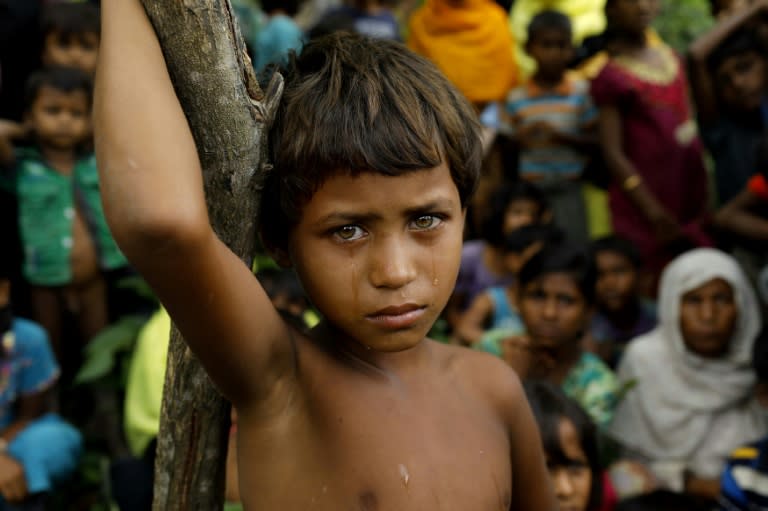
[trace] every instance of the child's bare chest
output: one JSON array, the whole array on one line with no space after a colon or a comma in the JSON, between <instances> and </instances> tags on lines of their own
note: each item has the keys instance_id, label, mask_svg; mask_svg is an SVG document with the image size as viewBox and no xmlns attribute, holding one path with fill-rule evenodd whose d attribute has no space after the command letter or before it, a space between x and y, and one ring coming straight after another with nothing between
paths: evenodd
<instances>
[{"instance_id":1,"label":"child's bare chest","mask_svg":"<svg viewBox=\"0 0 768 511\"><path fill-rule=\"evenodd\" d=\"M449 388L382 393L368 391L325 393L310 402L310 419L290 437L274 439L282 445L282 455L273 452L272 467L280 466L280 481L291 472L293 484L288 492L278 491L268 503L281 509L354 510L508 510L511 492L509 444L506 430L488 409ZM244 480L263 476L268 467L259 463L242 462L241 492L248 498ZM256 510L271 508L257 495L253 495ZM267 491L285 487L280 482L270 488L254 482Z\"/></svg>"}]
</instances>

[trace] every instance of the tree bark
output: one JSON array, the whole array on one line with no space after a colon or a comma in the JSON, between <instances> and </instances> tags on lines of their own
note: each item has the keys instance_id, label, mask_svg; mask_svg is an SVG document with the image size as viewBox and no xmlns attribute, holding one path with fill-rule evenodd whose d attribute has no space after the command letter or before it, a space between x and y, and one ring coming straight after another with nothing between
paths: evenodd
<instances>
[{"instance_id":1,"label":"tree bark","mask_svg":"<svg viewBox=\"0 0 768 511\"><path fill-rule=\"evenodd\" d=\"M207 204L212 226L219 237L250 267L254 251L259 191L267 170L263 139L282 92L282 78L276 74L264 94L259 87L229 0L141 0L158 37L173 84L192 131L203 170ZM227 436L229 423L229 406L212 385L202 367L187 347L177 328L172 326L156 460L153 511L222 509Z\"/></svg>"}]
</instances>

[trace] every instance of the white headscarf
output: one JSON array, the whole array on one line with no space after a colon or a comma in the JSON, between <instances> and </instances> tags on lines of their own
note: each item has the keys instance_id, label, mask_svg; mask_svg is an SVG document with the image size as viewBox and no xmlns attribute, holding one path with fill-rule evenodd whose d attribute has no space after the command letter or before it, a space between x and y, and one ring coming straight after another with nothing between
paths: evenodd
<instances>
[{"instance_id":1,"label":"white headscarf","mask_svg":"<svg viewBox=\"0 0 768 511\"><path fill-rule=\"evenodd\" d=\"M628 346L618 370L619 380L636 382L617 409L610 430L623 444L662 467L656 472L663 480L670 473L681 475L684 468L704 477L717 477L730 450L765 434L768 430L763 414L753 398L755 375L751 366L752 345L761 327L760 310L752 288L736 261L725 253L714 249L702 248L685 253L670 263L662 274L658 307L659 324L654 330L633 340ZM738 311L738 319L727 353L718 359L704 358L686 350L680 327L680 303L682 295L719 277L732 286ZM679 489L679 484L668 481L673 489Z\"/></svg>"}]
</instances>

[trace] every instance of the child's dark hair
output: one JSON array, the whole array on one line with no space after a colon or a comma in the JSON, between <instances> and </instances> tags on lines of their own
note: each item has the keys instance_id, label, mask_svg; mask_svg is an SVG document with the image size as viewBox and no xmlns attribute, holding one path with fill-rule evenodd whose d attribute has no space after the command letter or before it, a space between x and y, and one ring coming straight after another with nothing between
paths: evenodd
<instances>
[{"instance_id":1,"label":"child's dark hair","mask_svg":"<svg viewBox=\"0 0 768 511\"><path fill-rule=\"evenodd\" d=\"M491 245L497 247L502 247L504 243L504 237L503 228L506 212L511 202L518 200L529 200L539 205L539 217L548 209L548 204L542 191L535 185L527 181L520 180L510 183L504 183L492 193L489 199L486 214L480 228L480 236Z\"/></svg>"},{"instance_id":2,"label":"child's dark hair","mask_svg":"<svg viewBox=\"0 0 768 511\"><path fill-rule=\"evenodd\" d=\"M37 98L41 89L47 87L66 93L77 91L85 91L90 106L92 101L93 87L91 78L84 72L75 68L56 66L52 66L38 70L29 77L26 83L24 97L24 105L26 109L29 109Z\"/></svg>"},{"instance_id":3,"label":"child's dark hair","mask_svg":"<svg viewBox=\"0 0 768 511\"><path fill-rule=\"evenodd\" d=\"M690 495L678 493L663 489L659 489L649 493L643 494L625 499L619 502L613 511L706 511L711 509L711 503Z\"/></svg>"},{"instance_id":4,"label":"child's dark hair","mask_svg":"<svg viewBox=\"0 0 768 511\"><path fill-rule=\"evenodd\" d=\"M768 179L768 132L764 132L756 148L756 157L755 159L756 171L761 174L764 178Z\"/></svg>"},{"instance_id":5,"label":"child's dark hair","mask_svg":"<svg viewBox=\"0 0 768 511\"><path fill-rule=\"evenodd\" d=\"M540 12L533 17L527 28L527 41L529 45L541 31L548 30L556 30L561 31L567 34L571 40L573 31L570 18L565 14L559 11L548 9Z\"/></svg>"},{"instance_id":6,"label":"child's dark hair","mask_svg":"<svg viewBox=\"0 0 768 511\"><path fill-rule=\"evenodd\" d=\"M467 100L455 89L432 63L410 51L400 43L338 32L310 42L297 57L293 55L286 71L283 97L270 133L269 156L275 167L267 177L262 195L260 230L266 247L285 248L289 233L299 220L303 207L325 180L334 175L357 175L367 172L396 176L446 163L464 206L476 187L482 157L477 116Z\"/></svg>"},{"instance_id":7,"label":"child's dark hair","mask_svg":"<svg viewBox=\"0 0 768 511\"><path fill-rule=\"evenodd\" d=\"M524 265L517 276L520 290L535 280L545 275L555 273L565 273L572 277L586 302L590 304L594 303L596 279L597 274L594 261L583 247L567 240L556 242L546 243L543 248L531 257Z\"/></svg>"},{"instance_id":8,"label":"child's dark hair","mask_svg":"<svg viewBox=\"0 0 768 511\"><path fill-rule=\"evenodd\" d=\"M260 4L263 11L268 14L278 9L284 11L289 16L295 16L301 5L301 0L261 0Z\"/></svg>"},{"instance_id":9,"label":"child's dark hair","mask_svg":"<svg viewBox=\"0 0 768 511\"><path fill-rule=\"evenodd\" d=\"M504 252L515 253L521 253L534 244L538 242L547 243L554 243L562 241L564 234L562 230L551 224L531 224L519 227L507 235L504 240L503 248Z\"/></svg>"},{"instance_id":10,"label":"child's dark hair","mask_svg":"<svg viewBox=\"0 0 768 511\"><path fill-rule=\"evenodd\" d=\"M763 58L766 58L766 50L764 45L754 30L747 28L742 28L729 36L714 49L707 58L707 66L711 73L716 73L725 60L732 57L742 55L749 53L755 53L759 55Z\"/></svg>"},{"instance_id":11,"label":"child's dark hair","mask_svg":"<svg viewBox=\"0 0 768 511\"><path fill-rule=\"evenodd\" d=\"M88 2L55 2L46 6L41 17L41 33L43 37L54 32L62 39L69 40L76 38L88 33L100 35L100 19L98 6Z\"/></svg>"},{"instance_id":12,"label":"child's dark hair","mask_svg":"<svg viewBox=\"0 0 768 511\"><path fill-rule=\"evenodd\" d=\"M600 462L597 430L591 419L578 404L566 396L560 388L549 382L534 380L525 382L524 388L540 432L548 466L552 467L573 465L574 460L570 459L563 449L560 437L560 424L563 419L569 420L577 433L580 445L587 459L587 464L592 473L590 493L587 507L587 511L595 511L600 507L602 492L602 469Z\"/></svg>"},{"instance_id":13,"label":"child's dark hair","mask_svg":"<svg viewBox=\"0 0 768 511\"><path fill-rule=\"evenodd\" d=\"M625 238L615 235L608 235L592 242L590 246L590 251L594 258L601 252L611 252L619 254L628 260L635 269L639 269L642 263L640 255L634 244Z\"/></svg>"},{"instance_id":14,"label":"child's dark hair","mask_svg":"<svg viewBox=\"0 0 768 511\"><path fill-rule=\"evenodd\" d=\"M752 356L753 365L758 381L762 383L768 383L768 324L761 331L755 341L753 348L753 358Z\"/></svg>"}]
</instances>

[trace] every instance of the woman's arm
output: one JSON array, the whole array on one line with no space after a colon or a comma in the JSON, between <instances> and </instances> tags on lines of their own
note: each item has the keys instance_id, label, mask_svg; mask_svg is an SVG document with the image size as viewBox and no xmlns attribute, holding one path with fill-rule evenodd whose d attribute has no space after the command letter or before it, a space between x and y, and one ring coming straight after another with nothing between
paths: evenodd
<instances>
[{"instance_id":1,"label":"woman's arm","mask_svg":"<svg viewBox=\"0 0 768 511\"><path fill-rule=\"evenodd\" d=\"M768 241L768 218L766 218L754 213L753 210L764 203L747 189L745 189L722 207L714 216L714 222L716 226L722 229L751 239Z\"/></svg>"}]
</instances>

